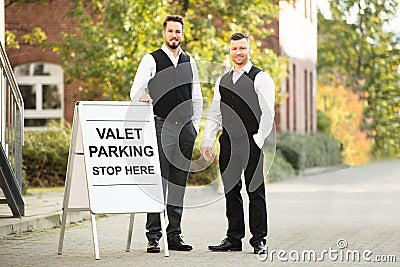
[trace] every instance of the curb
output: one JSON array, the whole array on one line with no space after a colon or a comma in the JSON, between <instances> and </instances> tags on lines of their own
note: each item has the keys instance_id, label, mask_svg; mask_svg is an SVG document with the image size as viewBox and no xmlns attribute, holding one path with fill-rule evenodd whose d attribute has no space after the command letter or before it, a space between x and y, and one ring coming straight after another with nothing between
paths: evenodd
<instances>
[{"instance_id":1,"label":"curb","mask_svg":"<svg viewBox=\"0 0 400 267\"><path fill-rule=\"evenodd\" d=\"M309 168L299 171L298 172L296 176L297 177L304 176L308 176L318 174L335 171L338 170L343 169L351 167L350 166L346 164L337 164L337 165L321 167L315 167Z\"/></svg>"},{"instance_id":2,"label":"curb","mask_svg":"<svg viewBox=\"0 0 400 267\"><path fill-rule=\"evenodd\" d=\"M30 216L32 217L12 218L2 218L0 221L0 237L5 237L9 235L16 234L20 234L25 232L29 232L38 231L59 227L61 225L62 217L62 211L49 214ZM67 225L85 220L89 216L88 212L72 212L68 213L67 220Z\"/></svg>"}]
</instances>

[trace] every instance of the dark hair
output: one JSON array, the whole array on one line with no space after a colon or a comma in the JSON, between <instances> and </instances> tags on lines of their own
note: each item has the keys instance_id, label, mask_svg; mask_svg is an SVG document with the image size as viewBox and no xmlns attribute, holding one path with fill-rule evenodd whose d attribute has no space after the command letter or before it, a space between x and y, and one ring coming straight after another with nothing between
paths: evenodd
<instances>
[{"instance_id":1,"label":"dark hair","mask_svg":"<svg viewBox=\"0 0 400 267\"><path fill-rule=\"evenodd\" d=\"M236 33L232 34L232 35L230 39L230 41L235 40L235 41L238 40L244 39L248 40L248 36L246 34L242 33Z\"/></svg>"},{"instance_id":2,"label":"dark hair","mask_svg":"<svg viewBox=\"0 0 400 267\"><path fill-rule=\"evenodd\" d=\"M163 28L165 29L167 24L167 22L171 21L178 22L182 24L182 29L184 25L184 20L181 16L177 15L168 15L164 20L163 24Z\"/></svg>"}]
</instances>

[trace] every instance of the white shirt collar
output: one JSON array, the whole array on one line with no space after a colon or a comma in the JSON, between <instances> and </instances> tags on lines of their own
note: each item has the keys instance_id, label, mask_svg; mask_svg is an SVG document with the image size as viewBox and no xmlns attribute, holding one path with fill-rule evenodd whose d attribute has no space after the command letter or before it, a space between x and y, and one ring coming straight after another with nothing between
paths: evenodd
<instances>
[{"instance_id":1,"label":"white shirt collar","mask_svg":"<svg viewBox=\"0 0 400 267\"><path fill-rule=\"evenodd\" d=\"M172 51L168 48L167 47L164 43L161 48L170 58L174 58L174 55ZM177 58L179 57L182 52L184 55L184 53L181 47L179 47L179 52Z\"/></svg>"},{"instance_id":2,"label":"white shirt collar","mask_svg":"<svg viewBox=\"0 0 400 267\"><path fill-rule=\"evenodd\" d=\"M245 66L241 69L240 68L240 72L239 70L238 73L245 73L243 72L249 73L249 72L251 69L253 65L250 60L249 60ZM234 71L236 72L238 71L235 71L234 66L232 66L231 71L231 72Z\"/></svg>"}]
</instances>

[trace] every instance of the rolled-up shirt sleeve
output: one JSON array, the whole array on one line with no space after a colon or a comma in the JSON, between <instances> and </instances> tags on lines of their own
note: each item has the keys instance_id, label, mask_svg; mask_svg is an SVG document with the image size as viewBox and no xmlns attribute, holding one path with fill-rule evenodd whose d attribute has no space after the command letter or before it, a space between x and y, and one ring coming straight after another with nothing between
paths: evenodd
<instances>
[{"instance_id":1,"label":"rolled-up shirt sleeve","mask_svg":"<svg viewBox=\"0 0 400 267\"><path fill-rule=\"evenodd\" d=\"M139 65L131 88L130 97L132 101L138 101L140 96L142 96L147 88L149 81L154 77L156 70L156 63L152 55L148 54L146 54L142 59Z\"/></svg>"},{"instance_id":2,"label":"rolled-up shirt sleeve","mask_svg":"<svg viewBox=\"0 0 400 267\"><path fill-rule=\"evenodd\" d=\"M219 86L221 78L222 77L219 77L216 82L214 89L214 94L213 98L207 117L206 125L204 130L203 137L202 147L212 147L213 145L214 140L218 132L218 131L222 129L222 114L220 108L220 104L221 98L219 90Z\"/></svg>"},{"instance_id":3,"label":"rolled-up shirt sleeve","mask_svg":"<svg viewBox=\"0 0 400 267\"><path fill-rule=\"evenodd\" d=\"M200 124L200 120L202 115L203 107L203 100L202 95L199 78L197 66L194 60L190 56L190 61L192 69L193 77L192 92L193 114L192 121L193 125L198 133L199 133Z\"/></svg>"},{"instance_id":4,"label":"rolled-up shirt sleeve","mask_svg":"<svg viewBox=\"0 0 400 267\"><path fill-rule=\"evenodd\" d=\"M257 133L253 135L253 139L259 148L262 148L265 140L271 132L273 127L274 119L275 111L274 113L275 91L275 84L273 80L269 74L265 72L261 72L256 75L254 83L256 93L258 97L261 113L259 128Z\"/></svg>"}]
</instances>

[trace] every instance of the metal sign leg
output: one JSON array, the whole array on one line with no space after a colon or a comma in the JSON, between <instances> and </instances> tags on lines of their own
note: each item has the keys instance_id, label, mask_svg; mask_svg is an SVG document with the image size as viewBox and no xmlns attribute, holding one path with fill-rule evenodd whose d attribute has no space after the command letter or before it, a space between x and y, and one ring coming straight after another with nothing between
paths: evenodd
<instances>
[{"instance_id":1,"label":"metal sign leg","mask_svg":"<svg viewBox=\"0 0 400 267\"><path fill-rule=\"evenodd\" d=\"M63 244L64 239L65 231L67 216L67 212L64 208L63 211L62 218L61 229L59 240L58 253L58 255L60 255L62 254Z\"/></svg>"},{"instance_id":2,"label":"metal sign leg","mask_svg":"<svg viewBox=\"0 0 400 267\"><path fill-rule=\"evenodd\" d=\"M169 253L167 237L166 228L165 217L164 212L162 212L160 213L160 217L162 232L164 244L165 253L165 257L169 257Z\"/></svg>"},{"instance_id":3,"label":"metal sign leg","mask_svg":"<svg viewBox=\"0 0 400 267\"><path fill-rule=\"evenodd\" d=\"M100 259L99 254L98 238L97 233L96 220L95 215L91 213L91 220L92 228L93 238L95 254L95 259L98 260Z\"/></svg>"},{"instance_id":4,"label":"metal sign leg","mask_svg":"<svg viewBox=\"0 0 400 267\"><path fill-rule=\"evenodd\" d=\"M133 228L135 215L133 212L130 217L130 220L128 232L128 236L126 248L126 252L129 252L130 250L132 237L133 233Z\"/></svg>"}]
</instances>

